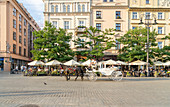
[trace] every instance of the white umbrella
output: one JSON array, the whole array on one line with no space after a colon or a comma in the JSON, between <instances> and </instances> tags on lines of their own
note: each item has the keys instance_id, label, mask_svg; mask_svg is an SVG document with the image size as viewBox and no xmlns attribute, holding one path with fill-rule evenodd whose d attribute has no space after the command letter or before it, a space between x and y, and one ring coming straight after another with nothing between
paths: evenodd
<instances>
[{"instance_id":1,"label":"white umbrella","mask_svg":"<svg viewBox=\"0 0 170 107\"><path fill-rule=\"evenodd\" d=\"M143 61L138 60L136 61L135 61L131 63L128 64L130 65L146 65L148 63Z\"/></svg>"},{"instance_id":2,"label":"white umbrella","mask_svg":"<svg viewBox=\"0 0 170 107\"><path fill-rule=\"evenodd\" d=\"M104 63L107 65L114 65L119 64L115 61L110 59L110 60L105 61Z\"/></svg>"},{"instance_id":3,"label":"white umbrella","mask_svg":"<svg viewBox=\"0 0 170 107\"><path fill-rule=\"evenodd\" d=\"M35 60L35 61L28 63L28 65L32 66L36 66L43 65L45 64L41 61L39 61Z\"/></svg>"},{"instance_id":4,"label":"white umbrella","mask_svg":"<svg viewBox=\"0 0 170 107\"><path fill-rule=\"evenodd\" d=\"M162 66L164 63L160 61L156 61L158 62L154 62L154 65L158 66Z\"/></svg>"},{"instance_id":5,"label":"white umbrella","mask_svg":"<svg viewBox=\"0 0 170 107\"><path fill-rule=\"evenodd\" d=\"M90 59L86 61L81 64L81 65L85 66L89 66L91 64L91 60Z\"/></svg>"},{"instance_id":6,"label":"white umbrella","mask_svg":"<svg viewBox=\"0 0 170 107\"><path fill-rule=\"evenodd\" d=\"M71 60L69 61L64 63L64 65L70 66L79 65L81 64L73 60Z\"/></svg>"},{"instance_id":7,"label":"white umbrella","mask_svg":"<svg viewBox=\"0 0 170 107\"><path fill-rule=\"evenodd\" d=\"M169 66L170 66L170 61L167 62L162 65Z\"/></svg>"},{"instance_id":8,"label":"white umbrella","mask_svg":"<svg viewBox=\"0 0 170 107\"><path fill-rule=\"evenodd\" d=\"M62 63L56 60L52 60L54 61L51 61L45 64L46 65L58 65L62 64Z\"/></svg>"},{"instance_id":9,"label":"white umbrella","mask_svg":"<svg viewBox=\"0 0 170 107\"><path fill-rule=\"evenodd\" d=\"M126 65L128 64L122 61L116 61L118 64L122 65Z\"/></svg>"}]
</instances>

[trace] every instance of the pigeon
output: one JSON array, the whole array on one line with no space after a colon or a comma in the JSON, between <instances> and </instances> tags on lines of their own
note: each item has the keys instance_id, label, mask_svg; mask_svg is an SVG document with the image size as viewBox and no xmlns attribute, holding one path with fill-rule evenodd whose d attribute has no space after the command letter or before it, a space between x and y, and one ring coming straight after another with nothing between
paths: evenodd
<instances>
[{"instance_id":1,"label":"pigeon","mask_svg":"<svg viewBox=\"0 0 170 107\"><path fill-rule=\"evenodd\" d=\"M44 85L46 85L48 84L44 82Z\"/></svg>"}]
</instances>

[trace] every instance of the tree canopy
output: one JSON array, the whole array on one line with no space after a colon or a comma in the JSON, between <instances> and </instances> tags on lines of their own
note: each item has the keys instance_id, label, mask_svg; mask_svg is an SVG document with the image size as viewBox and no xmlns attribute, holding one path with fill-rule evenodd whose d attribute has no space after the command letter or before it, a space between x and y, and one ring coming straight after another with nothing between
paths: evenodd
<instances>
[{"instance_id":1,"label":"tree canopy","mask_svg":"<svg viewBox=\"0 0 170 107\"><path fill-rule=\"evenodd\" d=\"M72 59L74 55L73 51L70 48L70 47L69 43L71 38L71 34L66 32L66 30L59 28L61 29L56 29L51 23L45 22L45 26L42 30L38 31L35 31L34 34L36 39L32 42L34 42L34 50L30 51L32 52L34 57L32 58L35 60L43 60L47 59L48 61L56 59L57 60L62 61L66 61Z\"/></svg>"},{"instance_id":2,"label":"tree canopy","mask_svg":"<svg viewBox=\"0 0 170 107\"><path fill-rule=\"evenodd\" d=\"M96 58L96 59L100 58L104 56L104 51L108 50L109 49L114 46L114 41L112 37L108 37L114 35L114 29L107 29L104 31L98 30L98 29L94 27L90 27L85 30L84 34L79 36L77 40L74 41L76 46L76 49L85 49L80 51L79 52L78 50L76 54L78 55L85 56L88 58L86 59ZM82 40L83 37L86 40Z\"/></svg>"},{"instance_id":3,"label":"tree canopy","mask_svg":"<svg viewBox=\"0 0 170 107\"><path fill-rule=\"evenodd\" d=\"M138 27L140 28L137 28L133 30L129 30L125 35L118 39L117 40L119 43L124 45L125 46L121 49L119 51L120 54L118 55L119 59L123 60L127 62L131 62L137 60L146 61L147 53L146 54L147 45L146 47L147 41L147 30L148 29L144 28ZM150 32L149 30L149 40L150 44L148 45L150 45L149 52L150 50L149 58L153 58L154 57L153 54L154 47L157 46L156 40L157 34L154 29L154 31Z\"/></svg>"}]
</instances>

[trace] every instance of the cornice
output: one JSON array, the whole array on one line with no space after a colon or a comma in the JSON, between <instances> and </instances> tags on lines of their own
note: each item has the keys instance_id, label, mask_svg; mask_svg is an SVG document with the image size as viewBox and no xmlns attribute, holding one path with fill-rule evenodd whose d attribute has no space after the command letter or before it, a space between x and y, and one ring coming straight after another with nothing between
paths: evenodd
<instances>
[{"instance_id":1,"label":"cornice","mask_svg":"<svg viewBox=\"0 0 170 107\"><path fill-rule=\"evenodd\" d=\"M90 8L95 9L128 9L128 6L93 6Z\"/></svg>"},{"instance_id":2,"label":"cornice","mask_svg":"<svg viewBox=\"0 0 170 107\"><path fill-rule=\"evenodd\" d=\"M65 15L66 17L66 15L70 16L75 15L90 15L90 12L43 12L45 16L45 14L47 14L54 15L52 16L59 15L57 16L61 15Z\"/></svg>"},{"instance_id":3,"label":"cornice","mask_svg":"<svg viewBox=\"0 0 170 107\"><path fill-rule=\"evenodd\" d=\"M170 12L170 8L145 8L135 7L131 7L130 6L129 11L150 11L155 12L159 11L166 12Z\"/></svg>"}]
</instances>

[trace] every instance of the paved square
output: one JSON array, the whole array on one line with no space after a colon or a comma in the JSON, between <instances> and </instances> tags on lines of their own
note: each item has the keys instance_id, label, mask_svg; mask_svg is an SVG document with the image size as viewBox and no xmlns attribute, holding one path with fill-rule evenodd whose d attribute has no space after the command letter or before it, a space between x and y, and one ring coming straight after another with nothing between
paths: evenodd
<instances>
[{"instance_id":1,"label":"paved square","mask_svg":"<svg viewBox=\"0 0 170 107\"><path fill-rule=\"evenodd\" d=\"M98 79L98 81L94 82L87 81L86 78L85 81L81 81L80 78L76 81L74 81L75 76L71 78L71 81L65 81L65 77L25 77L20 74L9 75L8 73L4 73L0 72L0 107L170 107L170 78L125 78L120 82L109 81L108 79L103 77ZM48 85L43 85L45 81ZM31 106L25 106L29 104Z\"/></svg>"}]
</instances>

